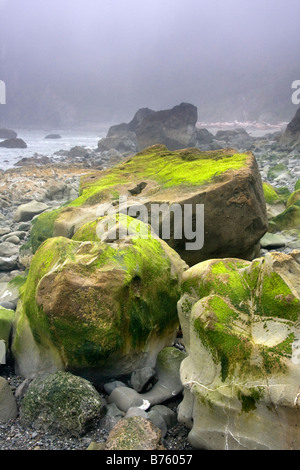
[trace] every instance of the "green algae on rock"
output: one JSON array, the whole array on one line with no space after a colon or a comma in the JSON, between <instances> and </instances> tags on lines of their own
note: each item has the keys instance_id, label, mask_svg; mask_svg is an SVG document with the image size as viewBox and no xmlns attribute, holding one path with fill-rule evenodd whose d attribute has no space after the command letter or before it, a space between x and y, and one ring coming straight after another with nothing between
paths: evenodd
<instances>
[{"instance_id":1,"label":"green algae on rock","mask_svg":"<svg viewBox=\"0 0 300 470\"><path fill-rule=\"evenodd\" d=\"M0 342L4 341L6 353L8 351L10 339L11 332L12 330L15 313L13 310L6 309L2 307L0 307ZM1 351L0 354L0 365L3 358L1 356Z\"/></svg>"},{"instance_id":2,"label":"green algae on rock","mask_svg":"<svg viewBox=\"0 0 300 470\"><path fill-rule=\"evenodd\" d=\"M300 229L300 199L296 199L295 201L291 201L289 206L282 212L274 217L270 220L269 231L273 232L290 229Z\"/></svg>"},{"instance_id":3,"label":"green algae on rock","mask_svg":"<svg viewBox=\"0 0 300 470\"><path fill-rule=\"evenodd\" d=\"M183 273L182 296L178 304L178 311L188 355L181 365L181 379L185 387L185 396L180 408L180 420L192 428L189 438L192 445L199 448L222 449L272 449L299 448L300 434L293 424L300 419L294 406L297 401L300 374L297 350L300 339L299 321L300 315L300 251L295 251L287 255L280 253L269 253L264 257L251 262L235 259L211 260L196 265Z\"/></svg>"},{"instance_id":4,"label":"green algae on rock","mask_svg":"<svg viewBox=\"0 0 300 470\"><path fill-rule=\"evenodd\" d=\"M131 234L124 242L106 243L99 241L83 241L83 236L77 241L61 237L49 239L41 245L33 258L26 283L22 289L21 300L18 306L14 335L13 347L17 368L22 375L29 376L47 367L53 370L64 369L101 381L101 377L115 376L130 373L138 366L154 366L159 350L172 343L178 324L176 305L179 297L179 282L186 265L180 258L166 243L156 238L143 239Z\"/></svg>"},{"instance_id":5,"label":"green algae on rock","mask_svg":"<svg viewBox=\"0 0 300 470\"><path fill-rule=\"evenodd\" d=\"M266 203L271 204L273 204L279 201L279 197L275 189L271 184L263 182L263 187L264 195Z\"/></svg>"},{"instance_id":6,"label":"green algae on rock","mask_svg":"<svg viewBox=\"0 0 300 470\"><path fill-rule=\"evenodd\" d=\"M81 179L80 196L55 214L48 213L43 216L48 236L63 236L71 238L83 224L97 220L99 216L99 205L111 204L118 210L117 199L127 198L129 208L138 201L146 207L149 213L152 204L178 205L183 210L186 204L192 207L191 221L196 219L196 208L200 205L204 205L204 220L205 234L204 246L198 249L186 248L186 243L193 241L188 239L182 227L181 237L175 236L172 222L170 236L165 241L190 265L214 257L233 256L251 260L255 256L259 241L268 228L265 203L260 175L254 156L250 153L239 153L231 149L204 152L194 148L170 151L163 145L155 145L125 160L117 166L104 171L95 171ZM31 234L34 251L39 240L44 240L43 223L36 222ZM161 236L161 223L156 230L158 236ZM151 214L148 223L155 225Z\"/></svg>"}]
</instances>

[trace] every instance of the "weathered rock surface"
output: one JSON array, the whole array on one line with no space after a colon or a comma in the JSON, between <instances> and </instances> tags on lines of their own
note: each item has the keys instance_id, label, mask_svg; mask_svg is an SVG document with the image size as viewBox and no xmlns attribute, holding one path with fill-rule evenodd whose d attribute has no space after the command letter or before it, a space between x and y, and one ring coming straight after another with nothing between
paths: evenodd
<instances>
[{"instance_id":1,"label":"weathered rock surface","mask_svg":"<svg viewBox=\"0 0 300 470\"><path fill-rule=\"evenodd\" d=\"M182 297L178 305L179 315L188 356L181 364L181 380L185 387L184 399L180 406L179 420L191 429L188 440L195 448L218 449L263 449L276 450L299 449L300 444L299 385L299 355L300 333L299 326L300 304L300 251L295 251L289 254L269 253L264 257L250 262L236 259L210 260L193 267L184 273L182 288Z\"/></svg>"}]
</instances>

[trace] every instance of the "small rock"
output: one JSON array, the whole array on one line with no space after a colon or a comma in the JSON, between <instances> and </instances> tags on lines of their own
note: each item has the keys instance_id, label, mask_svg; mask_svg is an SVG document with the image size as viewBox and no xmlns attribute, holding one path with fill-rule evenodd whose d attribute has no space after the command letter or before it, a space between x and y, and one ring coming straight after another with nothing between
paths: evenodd
<instances>
[{"instance_id":1,"label":"small rock","mask_svg":"<svg viewBox=\"0 0 300 470\"><path fill-rule=\"evenodd\" d=\"M44 203L38 202L34 200L32 200L32 201L26 204L19 206L14 215L13 220L16 222L25 222L30 220L35 216L43 212L48 209L48 206Z\"/></svg>"},{"instance_id":2,"label":"small rock","mask_svg":"<svg viewBox=\"0 0 300 470\"><path fill-rule=\"evenodd\" d=\"M152 424L152 422L140 416L132 416L134 417L125 418L119 421L117 424L112 430L109 435L105 445L105 450L165 450L161 443L161 431Z\"/></svg>"},{"instance_id":3,"label":"small rock","mask_svg":"<svg viewBox=\"0 0 300 470\"><path fill-rule=\"evenodd\" d=\"M154 411L154 410L160 414L166 423L167 424L167 428L170 429L174 427L177 423L177 416L175 412L171 409L168 407L164 405L156 405L149 411Z\"/></svg>"},{"instance_id":4,"label":"small rock","mask_svg":"<svg viewBox=\"0 0 300 470\"><path fill-rule=\"evenodd\" d=\"M0 422L6 422L12 419L16 418L18 412L16 402L12 392L7 381L2 377L0 377Z\"/></svg>"},{"instance_id":5,"label":"small rock","mask_svg":"<svg viewBox=\"0 0 300 470\"><path fill-rule=\"evenodd\" d=\"M140 416L146 419L148 419L148 413L139 407L133 407L129 408L125 416L126 418L134 416Z\"/></svg>"},{"instance_id":6,"label":"small rock","mask_svg":"<svg viewBox=\"0 0 300 470\"><path fill-rule=\"evenodd\" d=\"M109 382L105 384L104 384L103 388L106 394L109 395L110 395L115 388L120 387L127 387L125 386L127 385L120 381L111 381L113 382Z\"/></svg>"},{"instance_id":7,"label":"small rock","mask_svg":"<svg viewBox=\"0 0 300 470\"><path fill-rule=\"evenodd\" d=\"M148 418L156 427L160 429L162 433L162 437L165 437L167 433L167 425L161 414L157 411L157 410L153 409L148 412Z\"/></svg>"},{"instance_id":8,"label":"small rock","mask_svg":"<svg viewBox=\"0 0 300 470\"><path fill-rule=\"evenodd\" d=\"M155 378L155 369L150 367L144 367L146 368L138 369L132 373L131 378L131 384L132 388L138 392L143 392L151 381Z\"/></svg>"},{"instance_id":9,"label":"small rock","mask_svg":"<svg viewBox=\"0 0 300 470\"><path fill-rule=\"evenodd\" d=\"M279 234L275 234L267 232L262 238L260 241L261 247L265 249L280 248L285 246L286 244L286 238L283 236Z\"/></svg>"},{"instance_id":10,"label":"small rock","mask_svg":"<svg viewBox=\"0 0 300 470\"><path fill-rule=\"evenodd\" d=\"M115 403L118 408L126 413L130 407L138 407L143 405L143 398L134 390L128 387L119 387L115 388L109 397L108 400L109 403Z\"/></svg>"},{"instance_id":11,"label":"small rock","mask_svg":"<svg viewBox=\"0 0 300 470\"><path fill-rule=\"evenodd\" d=\"M9 148L18 148L22 149L27 148L27 144L21 139L17 138L13 138L5 140L2 142L0 142L0 147Z\"/></svg>"},{"instance_id":12,"label":"small rock","mask_svg":"<svg viewBox=\"0 0 300 470\"><path fill-rule=\"evenodd\" d=\"M101 420L101 424L107 431L111 431L118 421L124 417L124 412L123 412L117 407L115 403L110 403L112 404L106 405L104 406L102 412L103 410L105 414L104 416Z\"/></svg>"},{"instance_id":13,"label":"small rock","mask_svg":"<svg viewBox=\"0 0 300 470\"><path fill-rule=\"evenodd\" d=\"M20 244L20 238L18 236L14 235L13 235L9 237L5 240L9 243L13 243L12 244L16 245Z\"/></svg>"}]
</instances>

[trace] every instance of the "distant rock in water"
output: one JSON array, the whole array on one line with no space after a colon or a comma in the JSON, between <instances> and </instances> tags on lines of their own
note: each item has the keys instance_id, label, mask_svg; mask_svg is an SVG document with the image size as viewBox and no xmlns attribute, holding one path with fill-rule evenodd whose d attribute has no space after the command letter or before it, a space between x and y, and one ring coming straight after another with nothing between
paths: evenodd
<instances>
[{"instance_id":1,"label":"distant rock in water","mask_svg":"<svg viewBox=\"0 0 300 470\"><path fill-rule=\"evenodd\" d=\"M27 148L27 145L22 139L18 138L13 138L5 140L1 142L0 143L0 147L9 148L21 148L19 149Z\"/></svg>"},{"instance_id":2,"label":"distant rock in water","mask_svg":"<svg viewBox=\"0 0 300 470\"><path fill-rule=\"evenodd\" d=\"M45 165L50 163L51 161L49 157L45 156L34 156L32 157L24 157L16 163L15 162L14 166L28 166Z\"/></svg>"},{"instance_id":3,"label":"distant rock in water","mask_svg":"<svg viewBox=\"0 0 300 470\"><path fill-rule=\"evenodd\" d=\"M17 133L14 131L9 129L1 128L0 131L0 139L12 139L17 137Z\"/></svg>"},{"instance_id":4,"label":"distant rock in water","mask_svg":"<svg viewBox=\"0 0 300 470\"><path fill-rule=\"evenodd\" d=\"M294 117L288 125L286 129L281 138L280 142L283 146L287 146L288 147L293 148L297 147L300 148L300 108L299 108L296 113Z\"/></svg>"},{"instance_id":5,"label":"distant rock in water","mask_svg":"<svg viewBox=\"0 0 300 470\"><path fill-rule=\"evenodd\" d=\"M119 150L121 140L123 146L126 141L126 148L121 148L121 151L132 153L144 150L146 147L157 144L162 144L167 146L171 150L183 149L194 145L196 141L196 124L198 116L197 109L194 105L186 103L182 103L169 110L156 111L146 108L138 110L131 122L113 126L108 131L107 137L99 142L98 149L101 151L111 148L116 148Z\"/></svg>"},{"instance_id":6,"label":"distant rock in water","mask_svg":"<svg viewBox=\"0 0 300 470\"><path fill-rule=\"evenodd\" d=\"M45 139L60 139L62 138L61 135L57 134L50 134L46 136Z\"/></svg>"}]
</instances>

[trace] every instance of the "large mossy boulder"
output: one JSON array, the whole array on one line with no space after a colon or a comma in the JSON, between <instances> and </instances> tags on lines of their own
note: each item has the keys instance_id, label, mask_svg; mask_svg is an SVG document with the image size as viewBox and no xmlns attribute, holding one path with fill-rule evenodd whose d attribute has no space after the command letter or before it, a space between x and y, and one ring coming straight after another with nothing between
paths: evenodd
<instances>
[{"instance_id":1,"label":"large mossy boulder","mask_svg":"<svg viewBox=\"0 0 300 470\"><path fill-rule=\"evenodd\" d=\"M23 426L28 426L34 429L44 432L49 432L77 437L85 434L100 416L101 400L100 395L90 382L84 379L65 372L58 372L51 374L47 374L36 377L30 384L25 394L21 404L20 413L20 419Z\"/></svg>"},{"instance_id":2,"label":"large mossy boulder","mask_svg":"<svg viewBox=\"0 0 300 470\"><path fill-rule=\"evenodd\" d=\"M274 252L251 262L235 259L211 260L198 264L184 273L182 287L182 297L178 304L179 315L188 356L181 364L181 379L185 388L184 399L180 406L179 420L192 428L188 438L194 447L219 450L254 449L283 450L300 448L299 382L300 378L300 331L299 327L300 311L300 251L295 251L288 255Z\"/></svg>"},{"instance_id":3,"label":"large mossy boulder","mask_svg":"<svg viewBox=\"0 0 300 470\"><path fill-rule=\"evenodd\" d=\"M140 223L141 232L128 235L125 240L118 240L113 243L106 243L97 238L93 238L90 230L81 231L73 241L63 237L52 238L42 244L33 258L27 280L21 290L21 298L18 306L12 346L18 373L27 377L43 371L68 370L99 383L110 378L132 373L136 368L155 366L157 355L161 349L172 344L178 327L178 319L176 305L180 295L179 287L181 276L187 266L167 244L156 237L141 238L141 234L148 233L149 228ZM125 217L121 222L130 226L136 220Z\"/></svg>"},{"instance_id":4,"label":"large mossy boulder","mask_svg":"<svg viewBox=\"0 0 300 470\"><path fill-rule=\"evenodd\" d=\"M31 237L34 251L40 241L53 236L65 236L71 238L82 225L97 219L100 208L114 206L118 211L118 200L126 198L128 207L141 203L147 210L146 219L155 228L157 235L164 239L190 266L207 259L231 256L246 259L253 259L257 253L260 239L268 229L266 208L260 175L255 158L251 153L238 153L234 150L203 151L193 148L174 151L169 151L163 144L148 148L109 170L94 172L81 180L80 196L67 206L54 213L43 214L36 220L31 233ZM151 209L153 205L166 206L170 209L166 217L155 218ZM193 226L194 238L189 234L183 219L185 212L191 208L191 213L187 220ZM166 220L170 216L170 234L165 237L162 233L162 227ZM204 221L197 214L197 208L204 205ZM175 230L174 220L183 224ZM199 242L203 232L204 244Z\"/></svg>"}]
</instances>

